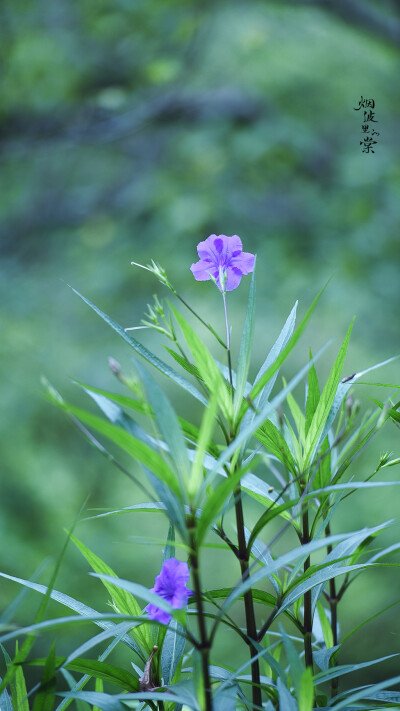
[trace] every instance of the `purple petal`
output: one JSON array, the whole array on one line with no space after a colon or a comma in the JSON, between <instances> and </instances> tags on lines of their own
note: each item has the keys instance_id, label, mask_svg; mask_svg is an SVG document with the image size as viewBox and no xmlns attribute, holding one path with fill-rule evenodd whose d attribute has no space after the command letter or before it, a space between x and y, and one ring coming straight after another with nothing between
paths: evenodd
<instances>
[{"instance_id":1,"label":"purple petal","mask_svg":"<svg viewBox=\"0 0 400 711\"><path fill-rule=\"evenodd\" d=\"M212 233L206 240L199 243L197 247L197 251L200 259L211 259L214 264L218 264L219 255L214 244L214 240L218 239L216 235Z\"/></svg>"},{"instance_id":2,"label":"purple petal","mask_svg":"<svg viewBox=\"0 0 400 711\"><path fill-rule=\"evenodd\" d=\"M238 255L233 257L231 261L232 267L238 268L245 276L254 270L255 257L252 253L243 252Z\"/></svg>"},{"instance_id":3,"label":"purple petal","mask_svg":"<svg viewBox=\"0 0 400 711\"><path fill-rule=\"evenodd\" d=\"M235 289L239 286L242 276L241 270L235 267L228 267L227 270L226 291L231 291Z\"/></svg>"},{"instance_id":4,"label":"purple petal","mask_svg":"<svg viewBox=\"0 0 400 711\"><path fill-rule=\"evenodd\" d=\"M165 625L169 624L171 617L168 613L160 608L153 604L150 604L145 608L147 611L150 619L155 620Z\"/></svg>"},{"instance_id":5,"label":"purple petal","mask_svg":"<svg viewBox=\"0 0 400 711\"><path fill-rule=\"evenodd\" d=\"M190 268L196 280L201 281L209 280L210 276L208 272L212 271L214 265L209 263L202 259L197 262L197 263L193 263Z\"/></svg>"},{"instance_id":6,"label":"purple petal","mask_svg":"<svg viewBox=\"0 0 400 711\"><path fill-rule=\"evenodd\" d=\"M224 245L225 249L224 254L225 258L230 261L234 255L237 256L242 252L242 241L238 235L234 235L232 236L225 236L225 240Z\"/></svg>"},{"instance_id":7,"label":"purple petal","mask_svg":"<svg viewBox=\"0 0 400 711\"><path fill-rule=\"evenodd\" d=\"M224 243L220 236L218 237L213 240L213 242L214 246L218 254L221 254L222 251L224 246Z\"/></svg>"}]
</instances>

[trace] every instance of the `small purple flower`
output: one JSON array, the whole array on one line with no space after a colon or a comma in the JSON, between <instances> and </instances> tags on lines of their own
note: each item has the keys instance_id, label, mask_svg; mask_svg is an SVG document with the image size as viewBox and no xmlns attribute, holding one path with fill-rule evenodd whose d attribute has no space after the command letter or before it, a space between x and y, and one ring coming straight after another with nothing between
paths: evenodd
<instances>
[{"instance_id":1,"label":"small purple flower","mask_svg":"<svg viewBox=\"0 0 400 711\"><path fill-rule=\"evenodd\" d=\"M186 606L190 595L194 593L186 587L190 575L187 563L179 561L173 557L166 560L163 564L160 574L155 577L155 584L151 591L163 598L175 609L180 609ZM172 616L152 603L146 607L150 618L166 625L170 622Z\"/></svg>"},{"instance_id":2,"label":"small purple flower","mask_svg":"<svg viewBox=\"0 0 400 711\"><path fill-rule=\"evenodd\" d=\"M229 236L212 234L204 241L198 244L197 249L200 260L196 263L192 264L190 268L196 280L201 281L208 280L212 277L216 280L216 284L220 291L231 291L239 286L242 276L248 274L253 271L255 259L253 254L242 251L242 244L241 240L237 235Z\"/></svg>"}]
</instances>

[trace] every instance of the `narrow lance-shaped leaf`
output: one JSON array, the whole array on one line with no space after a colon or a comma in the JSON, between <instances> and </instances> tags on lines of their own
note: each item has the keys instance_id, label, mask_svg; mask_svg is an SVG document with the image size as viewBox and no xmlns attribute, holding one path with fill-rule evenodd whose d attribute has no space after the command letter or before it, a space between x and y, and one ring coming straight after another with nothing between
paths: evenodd
<instances>
[{"instance_id":1,"label":"narrow lance-shaped leaf","mask_svg":"<svg viewBox=\"0 0 400 711\"><path fill-rule=\"evenodd\" d=\"M310 369L308 375L308 382L307 393L306 408L305 431L305 435L307 436L313 418L320 398L320 393L318 379L314 364ZM312 354L310 348L310 360L312 360Z\"/></svg>"},{"instance_id":2,"label":"narrow lance-shaped leaf","mask_svg":"<svg viewBox=\"0 0 400 711\"><path fill-rule=\"evenodd\" d=\"M393 357L368 368L362 371L358 372L343 380L339 383L335 397L321 437L321 441L325 438L334 420L342 402L348 391L357 380L367 373L383 366L395 360L398 356Z\"/></svg>"},{"instance_id":3,"label":"narrow lance-shaped leaf","mask_svg":"<svg viewBox=\"0 0 400 711\"><path fill-rule=\"evenodd\" d=\"M127 333L121 326L76 290L68 284L72 290L78 296L115 331L141 356L158 370L164 374L173 381L188 392L199 401L206 405L206 401L202 394L188 381L181 376L175 371Z\"/></svg>"},{"instance_id":4,"label":"narrow lance-shaped leaf","mask_svg":"<svg viewBox=\"0 0 400 711\"><path fill-rule=\"evenodd\" d=\"M234 420L236 420L242 401L244 392L250 363L251 351L254 328L255 298L256 289L255 284L255 267L254 265L251 281L247 309L244 327L240 346L236 382L236 388L234 398Z\"/></svg>"},{"instance_id":5,"label":"narrow lance-shaped leaf","mask_svg":"<svg viewBox=\"0 0 400 711\"><path fill-rule=\"evenodd\" d=\"M232 591L218 613L216 623L236 600L248 590L256 585L262 580L297 560L307 558L311 553L327 546L327 545L336 543L352 536L354 532L332 535L320 540L313 541L296 548L282 555L278 558L269 566L265 566L251 575L244 581L237 585Z\"/></svg>"},{"instance_id":6,"label":"narrow lance-shaped leaf","mask_svg":"<svg viewBox=\"0 0 400 711\"><path fill-rule=\"evenodd\" d=\"M121 428L106 421L81 409L66 403L60 403L59 406L76 417L82 422L86 424L107 438L126 452L138 460L149 469L170 488L178 499L181 499L181 492L174 474L160 455L144 442L138 439Z\"/></svg>"},{"instance_id":7,"label":"narrow lance-shaped leaf","mask_svg":"<svg viewBox=\"0 0 400 711\"><path fill-rule=\"evenodd\" d=\"M205 409L197 443L195 458L192 467L189 483L189 496L191 501L195 502L195 505L201 505L202 498L204 490L203 481L203 467L204 457L211 438L217 412L218 400L218 393L213 393L210 399L209 406Z\"/></svg>"},{"instance_id":8,"label":"narrow lance-shaped leaf","mask_svg":"<svg viewBox=\"0 0 400 711\"><path fill-rule=\"evenodd\" d=\"M173 608L168 601L150 590L143 585L122 579L103 574L91 573L94 577L101 578L108 582L129 592L136 597L139 597L147 602L155 605L169 614L174 617L180 616L180 611Z\"/></svg>"},{"instance_id":9,"label":"narrow lance-shaped leaf","mask_svg":"<svg viewBox=\"0 0 400 711\"><path fill-rule=\"evenodd\" d=\"M139 364L135 364L145 389L148 400L152 408L161 435L169 450L170 460L172 467L176 472L184 499L187 490L189 475L189 462L184 438L175 412L165 394L150 375Z\"/></svg>"},{"instance_id":10,"label":"narrow lance-shaped leaf","mask_svg":"<svg viewBox=\"0 0 400 711\"><path fill-rule=\"evenodd\" d=\"M297 306L298 302L296 302L281 331L275 343L269 352L254 381L253 388L265 373L273 364L281 352L286 346L293 333L295 323ZM269 398L271 392L276 380L278 374L279 368L264 386L262 390L257 397L255 401L255 405L256 409L262 409ZM244 429L251 422L255 415L254 411L249 408L245 413L241 421L240 429ZM244 448L247 446L244 443Z\"/></svg>"},{"instance_id":11,"label":"narrow lance-shaped leaf","mask_svg":"<svg viewBox=\"0 0 400 711\"><path fill-rule=\"evenodd\" d=\"M253 401L272 377L277 371L293 349L303 332L307 323L325 288L325 286L317 295L308 310L305 316L295 331L287 344L277 357L274 362L266 371L254 386L249 396ZM247 406L243 409L247 409L248 405Z\"/></svg>"},{"instance_id":12,"label":"narrow lance-shaped leaf","mask_svg":"<svg viewBox=\"0 0 400 711\"><path fill-rule=\"evenodd\" d=\"M65 594L41 584L19 578L0 572L0 576L4 578L18 583L36 591L44 595L48 595L53 599L67 607L77 612L82 618L91 619L93 618L94 624L104 629L112 629L115 635L119 634L118 626L114 623L106 619L102 619L103 616L95 610ZM123 639L124 643L137 652L140 656L144 656L138 646L128 635L124 635Z\"/></svg>"},{"instance_id":13,"label":"narrow lance-shaped leaf","mask_svg":"<svg viewBox=\"0 0 400 711\"><path fill-rule=\"evenodd\" d=\"M112 585L105 580L101 580L111 596L115 606L120 613L135 616L140 616L142 611L134 596L116 586ZM101 573L116 577L114 571L96 555L80 541L74 536L70 534L71 539L91 566L94 572ZM152 648L152 642L149 626L145 624L140 627L136 627L134 635L139 643L149 654Z\"/></svg>"},{"instance_id":14,"label":"narrow lance-shaped leaf","mask_svg":"<svg viewBox=\"0 0 400 711\"><path fill-rule=\"evenodd\" d=\"M222 412L228 420L231 420L232 414L232 405L228 391L220 371L209 351L195 332L178 311L171 305L169 305L183 333L188 345L191 350L201 376L210 392L219 392L219 402Z\"/></svg>"},{"instance_id":15,"label":"narrow lance-shaped leaf","mask_svg":"<svg viewBox=\"0 0 400 711\"><path fill-rule=\"evenodd\" d=\"M299 711L312 711L314 704L314 692L313 675L311 667L307 667L303 672L300 684L300 688L298 694L298 701Z\"/></svg>"},{"instance_id":16,"label":"narrow lance-shaped leaf","mask_svg":"<svg viewBox=\"0 0 400 711\"><path fill-rule=\"evenodd\" d=\"M207 477L207 483L208 485L218 472L223 464L230 460L236 451L244 444L285 399L289 391L290 393L302 379L307 372L311 364L307 363L292 379L285 388L280 391L271 402L267 402L258 414L254 418L247 427L241 429L235 439L224 450L217 461L213 470ZM318 351L313 360L315 362L325 350L328 344L327 344Z\"/></svg>"},{"instance_id":17,"label":"narrow lance-shaped leaf","mask_svg":"<svg viewBox=\"0 0 400 711\"><path fill-rule=\"evenodd\" d=\"M103 661L79 657L75 658L69 662L66 657L56 657L55 662L57 667L64 667L71 671L75 671L90 675L118 686L128 691L138 691L138 679L129 672L121 668ZM38 659L30 662L33 665L38 666L44 664L46 660Z\"/></svg>"},{"instance_id":18,"label":"narrow lance-shaped leaf","mask_svg":"<svg viewBox=\"0 0 400 711\"><path fill-rule=\"evenodd\" d=\"M45 663L41 683L38 691L35 696L33 707L33 711L53 711L54 699L54 694L56 689L55 662L55 653L54 644L53 644Z\"/></svg>"},{"instance_id":19,"label":"narrow lance-shaped leaf","mask_svg":"<svg viewBox=\"0 0 400 711\"><path fill-rule=\"evenodd\" d=\"M304 467L309 466L315 451L318 445L333 403L339 382L345 357L354 319L348 330L334 365L329 376L326 384L322 392L314 415L310 424L305 443L304 463Z\"/></svg>"}]
</instances>

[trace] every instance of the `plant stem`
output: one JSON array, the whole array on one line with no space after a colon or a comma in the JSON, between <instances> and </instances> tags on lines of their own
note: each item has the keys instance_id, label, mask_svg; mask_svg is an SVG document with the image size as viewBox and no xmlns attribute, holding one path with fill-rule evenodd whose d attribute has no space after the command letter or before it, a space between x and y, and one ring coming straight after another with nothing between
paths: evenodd
<instances>
[{"instance_id":1,"label":"plant stem","mask_svg":"<svg viewBox=\"0 0 400 711\"><path fill-rule=\"evenodd\" d=\"M193 531L195 525L194 514L189 522L191 554L190 552L190 563L194 586L194 591L196 600L198 625L200 639L200 643L197 647L201 655L201 659L205 702L204 711L213 711L212 695L209 671L209 659L210 641L207 632L203 604L199 570L198 551Z\"/></svg>"},{"instance_id":2,"label":"plant stem","mask_svg":"<svg viewBox=\"0 0 400 711\"><path fill-rule=\"evenodd\" d=\"M337 595L335 578L331 578L329 582L329 603L331 615L331 628L332 632L333 646L337 646L338 642L338 630L337 609L337 605L340 597ZM338 692L339 678L335 678L331 680L331 696L335 697ZM329 523L328 523L325 530L327 536L330 536L331 532ZM332 550L332 545L327 545L327 553L330 554Z\"/></svg>"},{"instance_id":3,"label":"plant stem","mask_svg":"<svg viewBox=\"0 0 400 711\"><path fill-rule=\"evenodd\" d=\"M172 291L174 294L189 311L207 328L221 345L225 348L225 344L215 331L210 324L206 323L202 318L176 291L172 287Z\"/></svg>"},{"instance_id":4,"label":"plant stem","mask_svg":"<svg viewBox=\"0 0 400 711\"><path fill-rule=\"evenodd\" d=\"M232 398L233 396L233 386L232 369L230 349L230 337L228 320L227 311L226 298L225 291L222 291L223 302L224 306L225 321L226 331L226 346L228 362L229 375L230 383L232 391Z\"/></svg>"},{"instance_id":5,"label":"plant stem","mask_svg":"<svg viewBox=\"0 0 400 711\"><path fill-rule=\"evenodd\" d=\"M242 581L246 580L249 576L249 555L246 544L242 500L240 483L235 492L235 505L236 519L238 538L238 557L241 569ZM244 594L244 599L246 623L246 627L251 658L257 654L258 650L251 640L257 641L257 631L252 591L251 589ZM252 684L252 692L253 706L262 707L262 698L260 684L260 673L259 660L256 659L251 662Z\"/></svg>"},{"instance_id":6,"label":"plant stem","mask_svg":"<svg viewBox=\"0 0 400 711\"><path fill-rule=\"evenodd\" d=\"M304 639L305 661L306 667L313 668L312 635L312 601L311 590L304 593ZM310 542L309 520L307 504L303 507L302 522L302 544L305 545ZM306 572L310 566L310 556L308 556L304 563L304 572Z\"/></svg>"}]
</instances>

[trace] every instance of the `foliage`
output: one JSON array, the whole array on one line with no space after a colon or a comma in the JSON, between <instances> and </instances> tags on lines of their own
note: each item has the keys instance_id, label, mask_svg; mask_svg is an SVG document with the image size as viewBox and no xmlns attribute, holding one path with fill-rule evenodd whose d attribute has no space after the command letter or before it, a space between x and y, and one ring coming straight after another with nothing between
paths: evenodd
<instances>
[{"instance_id":1,"label":"foliage","mask_svg":"<svg viewBox=\"0 0 400 711\"><path fill-rule=\"evenodd\" d=\"M392 521L334 533L337 514L345 499L400 483L374 478L380 471L399 465L400 459L386 453L356 480L348 467L388 420L399 426L399 396L389 396L386 402L375 399L375 410L360 421L349 392L366 370L343 378L342 372L351 330L351 324L322 388L315 369L323 348L288 380L279 384L278 373L295 347L318 302L319 294L296 329L294 307L254 380L249 380L255 306L255 269L251 279L248 304L236 370L232 365L226 293L222 291L226 320L226 342L181 297L158 264L147 267L191 313L227 356L228 367L223 366L180 310L157 300L149 326L169 341L184 374L173 369L85 297L81 297L135 352L137 380L126 376L116 362L111 363L114 374L129 390L125 396L80 384L102 412L100 416L69 403L47 382L48 397L78 426L89 442L132 480L128 460L139 462L147 501L112 513L119 516L130 510L166 516L169 522L161 584L151 589L138 582L118 576L101 557L69 531L67 539L73 541L107 591L112 611L102 613L55 589L56 576L63 558L63 551L48 586L2 573L3 577L41 594L43 599L33 623L22 628L11 623L15 609L4 616L0 642L10 649L10 640L26 639L13 655L3 648L7 668L0 688L2 708L9 710L26 709L33 699L33 711L67 708L73 702L80 708L122 711L125 707L169 711L191 708L195 711L233 710L237 708L297 711L392 708L399 704L400 675L364 685L346 683L347 676L387 661L395 655L342 663L342 646L367 620L359 622L343 640L339 623L339 609L358 578L374 568L397 567L397 541L377 547L378 538L392 526ZM90 623L102 629L64 656L57 656L53 644L47 658L32 656L36 635L50 628L62 629ZM231 557L237 566L238 582L217 589L207 581L207 546L217 542L225 564ZM200 427L178 415L148 365L202 407ZM236 667L218 654L219 639L229 636L247 655ZM184 571L177 602L168 588L167 568ZM69 616L44 619L50 598L74 612ZM33 666L44 668L40 683L26 692L26 671ZM190 567L192 590L185 589L187 565L177 562L178 551ZM296 387L306 379L304 406L299 405ZM108 661L121 650L128 665ZM148 615L148 606L161 614Z\"/></svg>"}]
</instances>

